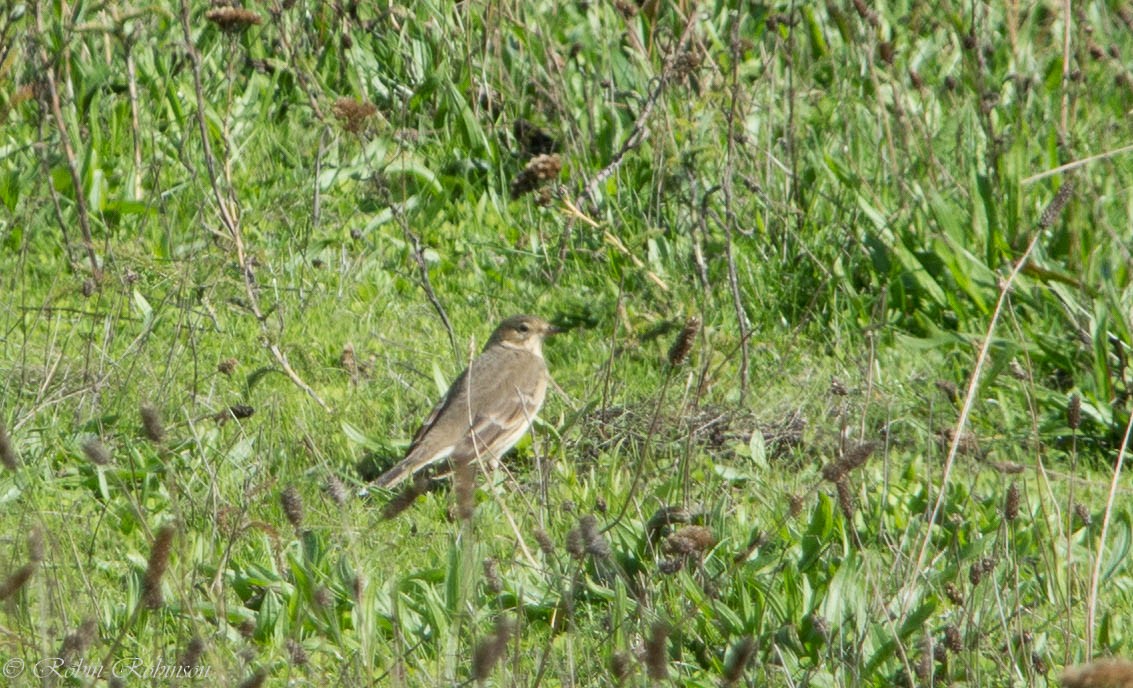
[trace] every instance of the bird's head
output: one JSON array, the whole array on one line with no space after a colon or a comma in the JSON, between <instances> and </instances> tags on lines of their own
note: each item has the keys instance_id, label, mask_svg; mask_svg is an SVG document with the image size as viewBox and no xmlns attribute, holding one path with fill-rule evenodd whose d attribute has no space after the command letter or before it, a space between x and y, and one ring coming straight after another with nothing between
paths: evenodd
<instances>
[{"instance_id":1,"label":"bird's head","mask_svg":"<svg viewBox=\"0 0 1133 688\"><path fill-rule=\"evenodd\" d=\"M487 342L487 346L500 345L516 349L525 349L537 355L542 355L542 343L545 338L558 333L559 329L539 317L528 315L516 315L503 320L497 327Z\"/></svg>"}]
</instances>

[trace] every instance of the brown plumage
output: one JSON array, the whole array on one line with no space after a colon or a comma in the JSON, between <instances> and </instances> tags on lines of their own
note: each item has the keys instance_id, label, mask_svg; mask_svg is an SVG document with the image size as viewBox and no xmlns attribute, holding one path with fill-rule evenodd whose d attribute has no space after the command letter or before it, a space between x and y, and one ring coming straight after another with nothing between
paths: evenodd
<instances>
[{"instance_id":1,"label":"brown plumage","mask_svg":"<svg viewBox=\"0 0 1133 688\"><path fill-rule=\"evenodd\" d=\"M535 316L520 315L507 318L494 331L482 352L456 380L416 433L404 459L376 480L376 486L392 488L419 471L440 461L497 460L524 435L544 401L548 380L548 374L542 351L543 339L558 332L557 328Z\"/></svg>"}]
</instances>

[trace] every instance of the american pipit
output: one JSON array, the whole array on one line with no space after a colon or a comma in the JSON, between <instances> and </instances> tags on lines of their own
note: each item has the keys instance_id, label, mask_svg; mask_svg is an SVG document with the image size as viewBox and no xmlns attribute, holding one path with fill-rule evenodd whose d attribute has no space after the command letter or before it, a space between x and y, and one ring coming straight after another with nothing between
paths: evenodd
<instances>
[{"instance_id":1,"label":"american pipit","mask_svg":"<svg viewBox=\"0 0 1133 688\"><path fill-rule=\"evenodd\" d=\"M525 434L544 401L548 380L548 374L542 351L543 339L559 330L537 316L520 315L507 318L494 331L482 352L455 381L415 435L404 459L377 479L376 485L390 489L424 468L441 461L468 462L480 459L497 460Z\"/></svg>"}]
</instances>

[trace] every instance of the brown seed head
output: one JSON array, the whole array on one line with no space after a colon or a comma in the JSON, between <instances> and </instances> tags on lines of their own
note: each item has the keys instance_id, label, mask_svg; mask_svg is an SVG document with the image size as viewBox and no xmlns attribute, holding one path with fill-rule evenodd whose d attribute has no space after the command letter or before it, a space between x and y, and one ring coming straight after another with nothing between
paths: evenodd
<instances>
[{"instance_id":1,"label":"brown seed head","mask_svg":"<svg viewBox=\"0 0 1133 688\"><path fill-rule=\"evenodd\" d=\"M4 423L0 421L0 462L9 470L14 472L18 470L20 465L19 458L9 437Z\"/></svg>"},{"instance_id":2,"label":"brown seed head","mask_svg":"<svg viewBox=\"0 0 1133 688\"><path fill-rule=\"evenodd\" d=\"M555 550L553 542L548 533L541 528L536 528L534 532L534 536L538 544L541 551L545 557L549 558L553 556Z\"/></svg>"},{"instance_id":3,"label":"brown seed head","mask_svg":"<svg viewBox=\"0 0 1133 688\"><path fill-rule=\"evenodd\" d=\"M476 681L484 681L489 677L496 663L505 654L509 640L514 630L514 623L510 618L501 616L497 619L493 632L481 640L474 649L472 664L472 678Z\"/></svg>"},{"instance_id":4,"label":"brown seed head","mask_svg":"<svg viewBox=\"0 0 1133 688\"><path fill-rule=\"evenodd\" d=\"M335 504L340 507L344 506L348 499L348 493L346 488L340 479L335 474L328 474L326 479L324 488L328 495Z\"/></svg>"},{"instance_id":5,"label":"brown seed head","mask_svg":"<svg viewBox=\"0 0 1133 688\"><path fill-rule=\"evenodd\" d=\"M855 513L854 498L848 479L840 479L835 483L839 505L847 521L852 521Z\"/></svg>"},{"instance_id":6,"label":"brown seed head","mask_svg":"<svg viewBox=\"0 0 1133 688\"><path fill-rule=\"evenodd\" d=\"M562 166L561 158L556 154L544 154L533 157L511 183L510 191L512 200L517 199L547 182L555 179L559 176Z\"/></svg>"},{"instance_id":7,"label":"brown seed head","mask_svg":"<svg viewBox=\"0 0 1133 688\"><path fill-rule=\"evenodd\" d=\"M344 130L352 134L357 134L364 131L368 120L377 113L377 107L372 103L365 101L358 101L348 97L343 97L336 100L332 108L333 113L339 121Z\"/></svg>"},{"instance_id":8,"label":"brown seed head","mask_svg":"<svg viewBox=\"0 0 1133 688\"><path fill-rule=\"evenodd\" d=\"M596 517L590 514L587 514L579 519L579 528L584 544L586 553L593 557L601 559L610 556L611 551L608 543L603 536L599 527Z\"/></svg>"},{"instance_id":9,"label":"brown seed head","mask_svg":"<svg viewBox=\"0 0 1133 688\"><path fill-rule=\"evenodd\" d=\"M217 365L218 372L230 377L234 372L238 364L237 358L231 357L220 361Z\"/></svg>"},{"instance_id":10,"label":"brown seed head","mask_svg":"<svg viewBox=\"0 0 1133 688\"><path fill-rule=\"evenodd\" d=\"M110 452L100 440L96 436L92 436L84 440L81 446L82 450L90 462L96 465L105 466L111 462Z\"/></svg>"},{"instance_id":11,"label":"brown seed head","mask_svg":"<svg viewBox=\"0 0 1133 688\"><path fill-rule=\"evenodd\" d=\"M142 422L143 433L146 438L152 442L159 444L163 441L165 433L161 413L157 408L148 402L144 402L139 406L139 411Z\"/></svg>"},{"instance_id":12,"label":"brown seed head","mask_svg":"<svg viewBox=\"0 0 1133 688\"><path fill-rule=\"evenodd\" d=\"M151 609L158 609L163 603L163 599L161 587L162 579L167 568L172 548L172 544L176 531L173 525L165 525L158 531L151 549L146 571L142 583L142 601L145 606Z\"/></svg>"},{"instance_id":13,"label":"brown seed head","mask_svg":"<svg viewBox=\"0 0 1133 688\"><path fill-rule=\"evenodd\" d=\"M664 621L656 621L652 625L644 644L646 669L649 678L659 681L667 679L669 675L668 666L668 637L670 628Z\"/></svg>"},{"instance_id":14,"label":"brown seed head","mask_svg":"<svg viewBox=\"0 0 1133 688\"><path fill-rule=\"evenodd\" d=\"M1008 489L1005 499L1004 510L1004 518L1009 522L1013 521L1018 517L1020 500L1020 493L1017 483L1012 482Z\"/></svg>"},{"instance_id":15,"label":"brown seed head","mask_svg":"<svg viewBox=\"0 0 1133 688\"><path fill-rule=\"evenodd\" d=\"M668 360L670 365L674 367L678 367L686 361L693 346L696 336L700 330L701 322L698 317L694 316L687 319L684 326L668 352Z\"/></svg>"},{"instance_id":16,"label":"brown seed head","mask_svg":"<svg viewBox=\"0 0 1133 688\"><path fill-rule=\"evenodd\" d=\"M304 507L302 497L298 491L294 486L289 486L283 490L280 496L280 502L286 517L290 524L297 530L302 528L304 516Z\"/></svg>"},{"instance_id":17,"label":"brown seed head","mask_svg":"<svg viewBox=\"0 0 1133 688\"><path fill-rule=\"evenodd\" d=\"M614 679L616 684L620 685L624 684L626 680L632 676L634 669L634 664L632 660L632 656L627 652L623 651L615 651L610 658L610 672Z\"/></svg>"},{"instance_id":18,"label":"brown seed head","mask_svg":"<svg viewBox=\"0 0 1133 688\"><path fill-rule=\"evenodd\" d=\"M716 544L716 540L711 530L705 526L691 525L681 528L666 538L663 544L663 549L666 553L674 555L683 555L700 554L709 550Z\"/></svg>"},{"instance_id":19,"label":"brown seed head","mask_svg":"<svg viewBox=\"0 0 1133 688\"><path fill-rule=\"evenodd\" d=\"M286 644L291 665L296 666L303 666L307 664L309 660L308 654L302 644L293 639L289 639Z\"/></svg>"},{"instance_id":20,"label":"brown seed head","mask_svg":"<svg viewBox=\"0 0 1133 688\"><path fill-rule=\"evenodd\" d=\"M1073 180L1067 179L1059 189L1055 196L1044 210L1040 218L1039 225L1040 229L1047 229L1052 226L1054 222L1060 214L1072 195L1074 188Z\"/></svg>"},{"instance_id":21,"label":"brown seed head","mask_svg":"<svg viewBox=\"0 0 1133 688\"><path fill-rule=\"evenodd\" d=\"M236 7L225 6L211 9L205 15L206 19L214 23L224 32L233 33L241 32L251 26L260 24L262 20L256 13L245 9Z\"/></svg>"},{"instance_id":22,"label":"brown seed head","mask_svg":"<svg viewBox=\"0 0 1133 688\"><path fill-rule=\"evenodd\" d=\"M732 646L731 651L725 659L722 680L724 686L732 686L741 679L747 666L750 662L755 652L757 646L753 636L745 636Z\"/></svg>"},{"instance_id":23,"label":"brown seed head","mask_svg":"<svg viewBox=\"0 0 1133 688\"><path fill-rule=\"evenodd\" d=\"M4 600L10 597L24 586L38 568L38 564L29 562L19 568L0 583L0 601Z\"/></svg>"},{"instance_id":24,"label":"brown seed head","mask_svg":"<svg viewBox=\"0 0 1133 688\"><path fill-rule=\"evenodd\" d=\"M1081 397L1077 394L1073 394L1070 398L1067 410L1067 423L1071 430L1076 430L1080 427L1081 421Z\"/></svg>"}]
</instances>

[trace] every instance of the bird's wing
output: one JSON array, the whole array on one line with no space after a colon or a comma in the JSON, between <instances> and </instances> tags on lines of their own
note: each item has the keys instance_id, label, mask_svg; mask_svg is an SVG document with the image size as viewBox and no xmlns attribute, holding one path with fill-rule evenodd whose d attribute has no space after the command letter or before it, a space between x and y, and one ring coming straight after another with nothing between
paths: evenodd
<instances>
[{"instance_id":1,"label":"bird's wing","mask_svg":"<svg viewBox=\"0 0 1133 688\"><path fill-rule=\"evenodd\" d=\"M527 355L512 361L508 376L491 379L489 384L473 384L474 396L468 403L470 410L474 410L470 417L469 431L465 436L465 441L454 450L453 458L473 459L488 454L498 457L514 445L527 429L542 404L546 389L545 367L541 359ZM478 371L482 376L489 371Z\"/></svg>"},{"instance_id":2,"label":"bird's wing","mask_svg":"<svg viewBox=\"0 0 1133 688\"><path fill-rule=\"evenodd\" d=\"M414 437L404 459L376 480L380 487L392 487L426 466L445 459L472 460L487 454L499 457L523 435L542 403L546 389L545 365L541 358L523 352L499 352L499 355L485 355L478 358L458 377L445 396L434 408Z\"/></svg>"}]
</instances>

